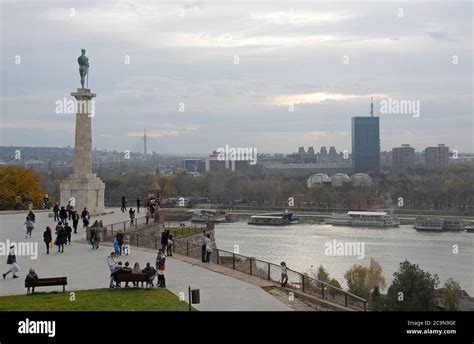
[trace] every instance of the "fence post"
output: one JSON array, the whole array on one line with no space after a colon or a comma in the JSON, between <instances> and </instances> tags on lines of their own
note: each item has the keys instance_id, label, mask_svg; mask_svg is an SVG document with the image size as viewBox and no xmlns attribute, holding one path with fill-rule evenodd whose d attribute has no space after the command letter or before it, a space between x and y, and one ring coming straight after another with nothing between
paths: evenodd
<instances>
[{"instance_id":1,"label":"fence post","mask_svg":"<svg viewBox=\"0 0 474 344\"><path fill-rule=\"evenodd\" d=\"M271 277L270 273L271 272L270 268L271 270L270 263L267 263L268 276L268 280L272 279L271 278Z\"/></svg>"},{"instance_id":2,"label":"fence post","mask_svg":"<svg viewBox=\"0 0 474 344\"><path fill-rule=\"evenodd\" d=\"M186 256L189 256L189 242L186 242Z\"/></svg>"},{"instance_id":3,"label":"fence post","mask_svg":"<svg viewBox=\"0 0 474 344\"><path fill-rule=\"evenodd\" d=\"M138 219L135 219L135 226L137 229L137 225Z\"/></svg>"},{"instance_id":4,"label":"fence post","mask_svg":"<svg viewBox=\"0 0 474 344\"><path fill-rule=\"evenodd\" d=\"M301 275L302 279L301 283L302 287L302 290L304 293L305 289L305 275L303 274Z\"/></svg>"},{"instance_id":5,"label":"fence post","mask_svg":"<svg viewBox=\"0 0 474 344\"><path fill-rule=\"evenodd\" d=\"M136 245L138 248L139 244L139 236L140 235L136 234Z\"/></svg>"},{"instance_id":6,"label":"fence post","mask_svg":"<svg viewBox=\"0 0 474 344\"><path fill-rule=\"evenodd\" d=\"M348 307L348 295L349 294L345 293L345 306Z\"/></svg>"},{"instance_id":7,"label":"fence post","mask_svg":"<svg viewBox=\"0 0 474 344\"><path fill-rule=\"evenodd\" d=\"M325 284L321 283L322 291L322 298L325 299L325 290L324 285Z\"/></svg>"},{"instance_id":8,"label":"fence post","mask_svg":"<svg viewBox=\"0 0 474 344\"><path fill-rule=\"evenodd\" d=\"M232 256L233 260L232 265L233 263L233 268L235 271L235 255L233 252Z\"/></svg>"},{"instance_id":9,"label":"fence post","mask_svg":"<svg viewBox=\"0 0 474 344\"><path fill-rule=\"evenodd\" d=\"M216 250L217 260L217 264L220 265L220 258L219 249Z\"/></svg>"},{"instance_id":10,"label":"fence post","mask_svg":"<svg viewBox=\"0 0 474 344\"><path fill-rule=\"evenodd\" d=\"M126 226L126 221L124 221L123 226L124 232L125 234Z\"/></svg>"}]
</instances>

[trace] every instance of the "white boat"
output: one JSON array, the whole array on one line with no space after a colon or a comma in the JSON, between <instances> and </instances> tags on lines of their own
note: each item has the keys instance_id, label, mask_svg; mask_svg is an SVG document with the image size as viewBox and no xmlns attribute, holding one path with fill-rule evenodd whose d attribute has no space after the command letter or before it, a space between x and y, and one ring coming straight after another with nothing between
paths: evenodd
<instances>
[{"instance_id":1,"label":"white boat","mask_svg":"<svg viewBox=\"0 0 474 344\"><path fill-rule=\"evenodd\" d=\"M248 222L249 225L260 225L281 226L293 224L298 224L298 218L291 212L287 211L283 213L271 213L259 214L251 216Z\"/></svg>"},{"instance_id":2,"label":"white boat","mask_svg":"<svg viewBox=\"0 0 474 344\"><path fill-rule=\"evenodd\" d=\"M459 218L446 218L442 219L438 218L420 217L415 220L415 229L419 230L438 231L460 231L464 230L464 221Z\"/></svg>"},{"instance_id":3,"label":"white boat","mask_svg":"<svg viewBox=\"0 0 474 344\"><path fill-rule=\"evenodd\" d=\"M325 221L328 224L343 226L352 226L375 227L397 227L400 223L399 219L391 214L384 212L356 211L350 211L346 213L333 213L331 217Z\"/></svg>"}]
</instances>

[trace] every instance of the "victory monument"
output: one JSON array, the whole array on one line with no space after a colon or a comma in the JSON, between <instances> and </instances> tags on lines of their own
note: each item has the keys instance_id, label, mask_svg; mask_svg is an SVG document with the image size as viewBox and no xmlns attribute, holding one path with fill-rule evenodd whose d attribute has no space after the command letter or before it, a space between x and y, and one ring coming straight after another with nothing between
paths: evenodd
<instances>
[{"instance_id":1,"label":"victory monument","mask_svg":"<svg viewBox=\"0 0 474 344\"><path fill-rule=\"evenodd\" d=\"M74 162L74 172L66 179L60 183L60 202L61 206L65 206L70 202L73 207L80 213L85 206L91 214L100 214L105 212L104 199L105 184L96 175L92 173L92 153L91 119L94 115L94 111L90 110L95 108L92 103L96 94L92 93L90 89L83 87L87 76L87 88L88 84L89 61L85 54L85 49L82 49L82 53L78 60L82 88L78 88L76 92L71 93L76 99L75 155Z\"/></svg>"}]
</instances>

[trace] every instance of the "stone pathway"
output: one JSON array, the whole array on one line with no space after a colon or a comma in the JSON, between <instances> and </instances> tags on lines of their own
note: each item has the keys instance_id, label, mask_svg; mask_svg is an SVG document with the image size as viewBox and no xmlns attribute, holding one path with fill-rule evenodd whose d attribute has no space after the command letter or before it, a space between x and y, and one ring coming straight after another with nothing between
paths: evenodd
<instances>
[{"instance_id":1,"label":"stone pathway","mask_svg":"<svg viewBox=\"0 0 474 344\"><path fill-rule=\"evenodd\" d=\"M24 221L27 212L11 214L0 214L0 244L5 245L7 241L19 243L29 242L37 245L38 251L37 260L29 256L16 256L22 270L17 274L22 278L12 279L10 274L5 281L0 276L0 295L27 294L24 285L24 278L29 268L35 266L40 277L68 276L67 290L91 289L108 287L109 275L106 259L112 248L108 246L102 246L97 250L92 250L89 244L74 242L70 246L66 246L63 253L57 253L55 246L53 254L46 255L45 246L42 240L42 234L46 226L50 226L54 230L55 222L44 212L37 212L35 228L31 239L25 239ZM293 309L255 285L193 264L175 259L168 258L166 276L168 289L177 295L183 293L187 301L189 287L201 289L201 303L195 306L198 310L209 311L227 310L232 311L289 311ZM146 262L154 263L157 254L150 250L138 250L133 248L130 255L119 259L123 262L129 261L131 265L138 261L143 268ZM114 213L98 217L106 224L128 220L128 214L121 213L119 209L115 209ZM80 226L77 234L73 236L73 240L80 240L85 238L85 230ZM0 272L4 272L9 268L6 264L6 256L0 258ZM61 287L43 287L37 291L46 291L61 290Z\"/></svg>"}]
</instances>

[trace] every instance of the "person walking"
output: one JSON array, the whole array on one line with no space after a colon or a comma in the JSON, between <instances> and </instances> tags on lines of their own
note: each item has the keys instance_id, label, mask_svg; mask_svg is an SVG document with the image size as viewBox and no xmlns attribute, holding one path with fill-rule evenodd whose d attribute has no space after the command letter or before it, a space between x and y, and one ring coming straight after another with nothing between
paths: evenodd
<instances>
[{"instance_id":1,"label":"person walking","mask_svg":"<svg viewBox=\"0 0 474 344\"><path fill-rule=\"evenodd\" d=\"M56 202L53 208L54 217L54 221L56 222L59 221L59 213L60 209L59 204L60 203Z\"/></svg>"},{"instance_id":2,"label":"person walking","mask_svg":"<svg viewBox=\"0 0 474 344\"><path fill-rule=\"evenodd\" d=\"M69 201L66 207L66 211L68 216L68 218L66 219L71 220L72 210L73 208L71 204L71 201Z\"/></svg>"},{"instance_id":3,"label":"person walking","mask_svg":"<svg viewBox=\"0 0 474 344\"><path fill-rule=\"evenodd\" d=\"M126 198L124 193L121 198L121 211L124 212L126 211Z\"/></svg>"},{"instance_id":4,"label":"person walking","mask_svg":"<svg viewBox=\"0 0 474 344\"><path fill-rule=\"evenodd\" d=\"M166 288L165 275L166 262L166 258L164 252L161 250L159 250L156 262L156 268L158 276L158 282L157 287L164 288Z\"/></svg>"},{"instance_id":5,"label":"person walking","mask_svg":"<svg viewBox=\"0 0 474 344\"><path fill-rule=\"evenodd\" d=\"M25 238L28 238L28 235L31 239L31 235L34 228L33 222L29 216L27 216L24 224L26 227L26 234Z\"/></svg>"},{"instance_id":6,"label":"person walking","mask_svg":"<svg viewBox=\"0 0 474 344\"><path fill-rule=\"evenodd\" d=\"M129 211L130 223L131 228L134 224L135 212L132 207L131 209L130 207Z\"/></svg>"},{"instance_id":7,"label":"person walking","mask_svg":"<svg viewBox=\"0 0 474 344\"><path fill-rule=\"evenodd\" d=\"M99 224L95 229L95 249L98 249L99 247L99 245L102 239L102 227L99 222Z\"/></svg>"},{"instance_id":8,"label":"person walking","mask_svg":"<svg viewBox=\"0 0 474 344\"><path fill-rule=\"evenodd\" d=\"M161 242L162 248L160 249L164 252L163 253L167 252L168 240L168 231L163 230L163 232L161 234Z\"/></svg>"},{"instance_id":9,"label":"person walking","mask_svg":"<svg viewBox=\"0 0 474 344\"><path fill-rule=\"evenodd\" d=\"M148 225L150 216L150 209L147 207L145 211L146 225Z\"/></svg>"},{"instance_id":10,"label":"person walking","mask_svg":"<svg viewBox=\"0 0 474 344\"><path fill-rule=\"evenodd\" d=\"M87 228L89 224L90 215L87 209L88 208L84 208L81 214L81 218L83 222L83 228Z\"/></svg>"},{"instance_id":11,"label":"person walking","mask_svg":"<svg viewBox=\"0 0 474 344\"><path fill-rule=\"evenodd\" d=\"M167 256L172 256L173 240L173 236L169 229L168 232L168 239L167 252Z\"/></svg>"},{"instance_id":12,"label":"person walking","mask_svg":"<svg viewBox=\"0 0 474 344\"><path fill-rule=\"evenodd\" d=\"M202 262L206 262L206 252L207 238L206 231L203 231L201 237L201 250Z\"/></svg>"},{"instance_id":13,"label":"person walking","mask_svg":"<svg viewBox=\"0 0 474 344\"><path fill-rule=\"evenodd\" d=\"M137 209L137 213L139 213L141 201L139 197L137 197L136 201Z\"/></svg>"},{"instance_id":14,"label":"person walking","mask_svg":"<svg viewBox=\"0 0 474 344\"><path fill-rule=\"evenodd\" d=\"M56 233L56 238L55 243L58 247L58 253L64 253L64 246L67 242L67 236L64 227L61 226Z\"/></svg>"},{"instance_id":15,"label":"person walking","mask_svg":"<svg viewBox=\"0 0 474 344\"><path fill-rule=\"evenodd\" d=\"M72 217L74 232L74 234L77 234L77 230L78 224L80 218L76 210L73 210Z\"/></svg>"},{"instance_id":16,"label":"person walking","mask_svg":"<svg viewBox=\"0 0 474 344\"><path fill-rule=\"evenodd\" d=\"M28 213L28 215L27 215L31 222L35 223L35 215L32 209L30 209Z\"/></svg>"},{"instance_id":17,"label":"person walking","mask_svg":"<svg viewBox=\"0 0 474 344\"><path fill-rule=\"evenodd\" d=\"M281 266L281 287L286 287L288 280L288 269L286 264L283 260L280 264Z\"/></svg>"},{"instance_id":18,"label":"person walking","mask_svg":"<svg viewBox=\"0 0 474 344\"><path fill-rule=\"evenodd\" d=\"M66 209L62 206L59 212L59 217L61 222L64 224L66 223L68 216Z\"/></svg>"},{"instance_id":19,"label":"person walking","mask_svg":"<svg viewBox=\"0 0 474 344\"><path fill-rule=\"evenodd\" d=\"M20 271L20 268L16 260L15 250L15 246L13 244L10 248L9 254L7 258L7 264L10 265L10 269L5 273L3 275L4 280L8 274L11 273L13 274L13 278L17 278L19 277L15 274L19 271Z\"/></svg>"},{"instance_id":20,"label":"person walking","mask_svg":"<svg viewBox=\"0 0 474 344\"><path fill-rule=\"evenodd\" d=\"M91 246L92 244L92 249L95 249L96 247L96 227L94 223L89 229L89 239Z\"/></svg>"},{"instance_id":21,"label":"person walking","mask_svg":"<svg viewBox=\"0 0 474 344\"><path fill-rule=\"evenodd\" d=\"M52 241L52 235L51 228L48 226L44 232L43 235L43 240L45 243L48 256L49 254L50 245Z\"/></svg>"},{"instance_id":22,"label":"person walking","mask_svg":"<svg viewBox=\"0 0 474 344\"><path fill-rule=\"evenodd\" d=\"M69 226L68 222L66 222L64 228L65 233L66 237L68 246L69 245L71 245L71 241L72 227Z\"/></svg>"}]
</instances>

